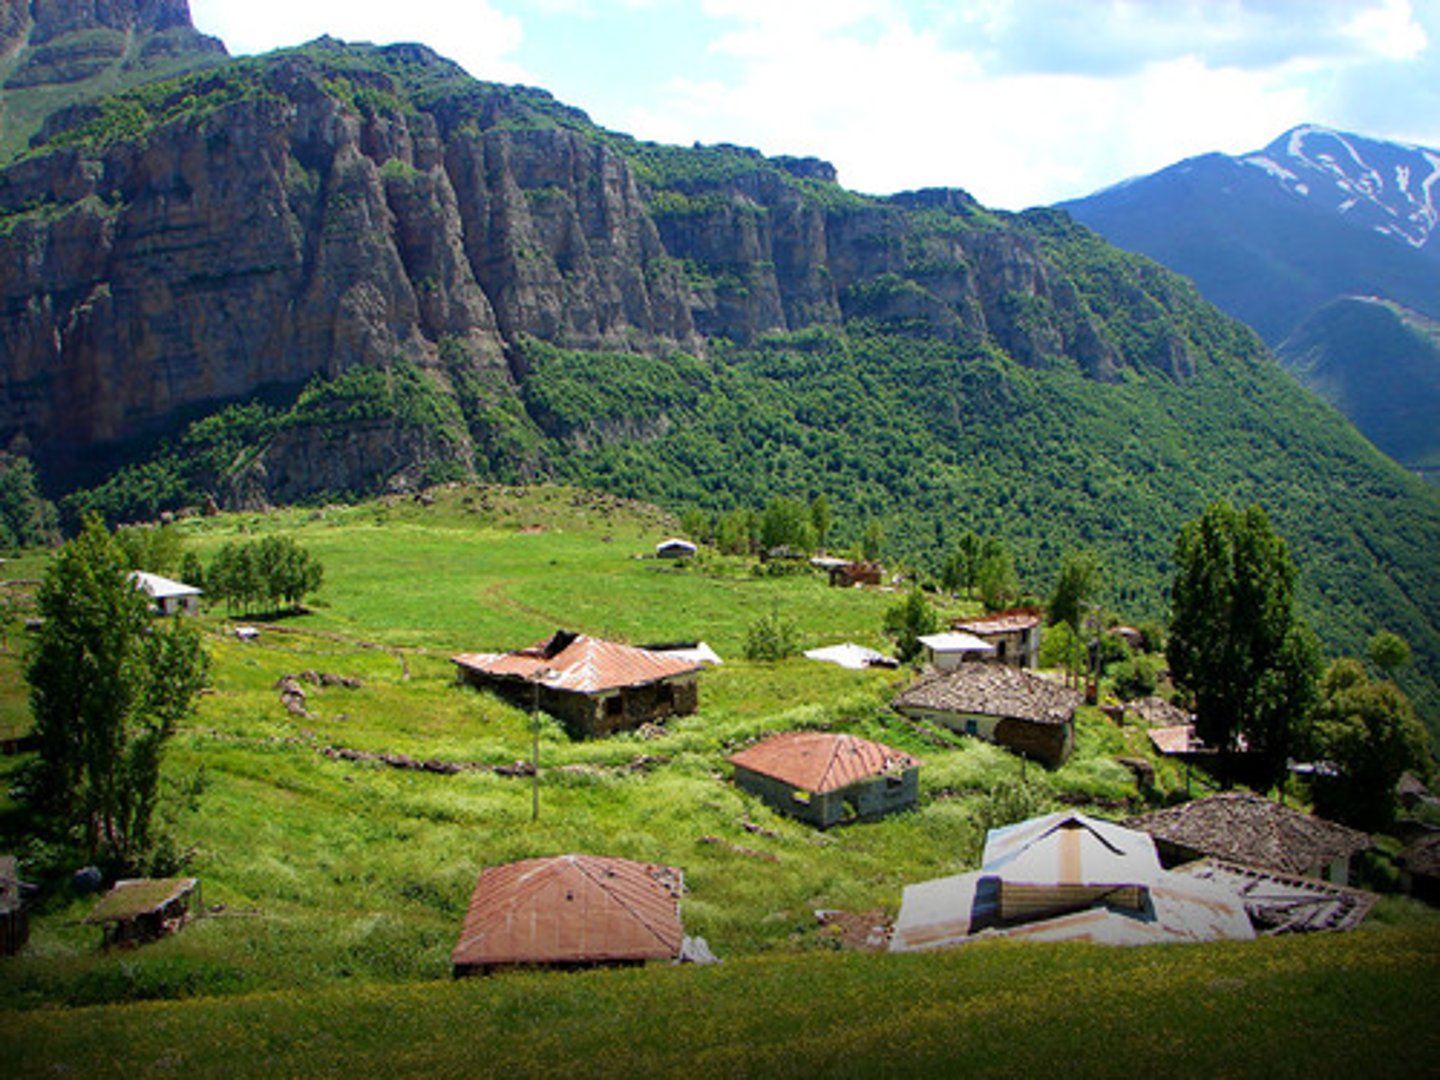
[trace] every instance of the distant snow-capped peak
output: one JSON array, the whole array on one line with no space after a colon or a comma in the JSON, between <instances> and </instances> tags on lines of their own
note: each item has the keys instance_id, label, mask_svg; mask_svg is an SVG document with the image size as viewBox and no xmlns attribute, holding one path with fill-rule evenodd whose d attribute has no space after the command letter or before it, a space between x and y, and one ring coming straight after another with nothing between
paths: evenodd
<instances>
[{"instance_id":1,"label":"distant snow-capped peak","mask_svg":"<svg viewBox=\"0 0 1440 1080\"><path fill-rule=\"evenodd\" d=\"M1368 227L1417 248L1424 247L1440 225L1440 150L1367 138L1307 124L1287 132L1264 149L1238 159L1242 165L1261 170L1292 195L1328 207L1362 227Z\"/></svg>"}]
</instances>

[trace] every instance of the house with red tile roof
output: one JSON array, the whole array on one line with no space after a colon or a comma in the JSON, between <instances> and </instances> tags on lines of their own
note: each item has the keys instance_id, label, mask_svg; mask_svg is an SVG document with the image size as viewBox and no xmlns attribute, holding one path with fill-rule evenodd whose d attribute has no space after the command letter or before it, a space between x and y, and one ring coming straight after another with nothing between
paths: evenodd
<instances>
[{"instance_id":1,"label":"house with red tile roof","mask_svg":"<svg viewBox=\"0 0 1440 1080\"><path fill-rule=\"evenodd\" d=\"M454 975L487 974L503 968L534 967L570 969L599 966L632 966L655 960L676 960L682 953L684 934L679 911L684 875L673 867L581 853L530 859L484 869L478 878L451 961Z\"/></svg>"},{"instance_id":2,"label":"house with red tile roof","mask_svg":"<svg viewBox=\"0 0 1440 1080\"><path fill-rule=\"evenodd\" d=\"M813 731L796 731L775 735L729 756L737 786L756 795L778 811L824 828L845 820L870 819L913 807L918 799L918 772L921 762L909 754L853 735Z\"/></svg>"},{"instance_id":3,"label":"house with red tile roof","mask_svg":"<svg viewBox=\"0 0 1440 1080\"><path fill-rule=\"evenodd\" d=\"M462 682L493 691L520 709L538 708L561 720L575 737L603 736L673 716L694 713L698 707L698 675L705 664L698 659L644 649L566 631L557 631L552 637L527 648L507 653L466 653L452 657Z\"/></svg>"}]
</instances>

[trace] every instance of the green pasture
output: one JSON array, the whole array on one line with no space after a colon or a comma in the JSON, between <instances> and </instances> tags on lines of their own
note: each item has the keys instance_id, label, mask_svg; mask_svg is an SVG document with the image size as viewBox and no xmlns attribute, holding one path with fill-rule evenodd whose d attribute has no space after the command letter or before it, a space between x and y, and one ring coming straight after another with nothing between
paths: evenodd
<instances>
[{"instance_id":1,"label":"green pasture","mask_svg":"<svg viewBox=\"0 0 1440 1080\"><path fill-rule=\"evenodd\" d=\"M49 888L34 911L30 944L0 965L12 1016L0 1029L32 1059L123 1072L122 1059L101 1060L105 1034L132 1023L237 1053L207 1062L185 1050L157 1070L216 1071L273 1052L287 1073L325 1073L339 1042L322 1038L311 1051L264 1027L283 1014L305 1030L351 999L365 1003L346 1021L371 1069L464 1071L464 1057L404 1056L395 1040L357 1032L390 999L394 1025L429 1045L446 1029L489 1041L531 1024L521 1002L558 1021L520 1071L552 1072L556 1033L573 1029L577 1047L603 1047L601 1011L586 1020L573 995L591 987L613 1005L621 1030L651 1006L697 1016L691 1049L722 1067L741 1068L721 1047L737 1028L758 1024L760 1063L781 1066L779 1027L764 1015L767 1001L783 1016L812 1011L867 1053L883 1030L869 1019L846 1036L842 1019L863 1007L865 981L876 979L876 998L911 1002L910 1030L924 1062L948 1060L938 1030L967 1010L940 1003L935 979L998 979L1001 968L1055 964L1073 982L1085 952L976 951L981 959L832 957L837 942L815 919L820 908L893 916L904 884L973 868L1002 783L1022 781L1037 811L1065 800L1111 816L1180 794L1188 780L1173 764L1155 760L1142 729L1115 726L1095 710L1081 710L1076 755L1050 772L988 744L908 723L887 707L908 672L854 672L797 658L771 664L745 662L741 649L748 624L774 608L796 621L804 647L846 640L882 646L881 618L896 592L829 589L822 575L758 576L747 561L712 557L682 568L644 557L676 524L653 509L566 489L453 488L419 499L182 521L188 547L208 559L224 542L278 530L294 536L325 563L325 583L304 614L273 620L211 610L200 619L213 657L212 685L167 752L162 826L172 855L202 881L205 916L175 936L138 949L101 953L98 930L80 922L93 901L70 893L65 858L28 837L22 810L0 794L0 843ZM488 864L577 850L672 864L685 872L684 924L727 962L718 972L644 972L448 985L449 957L477 873ZM499 772L531 757L531 716L456 681L450 654L528 645L559 626L636 642L703 638L726 660L702 675L699 713L669 721L660 735L572 741L555 720L540 718L540 819L532 820L532 780ZM761 735L800 726L855 731L922 758L920 807L884 820L820 832L778 815L730 784L725 755ZM1258 984L1286 965L1352 964L1345 947L1265 946L1223 954ZM357 677L359 688L306 686L306 716L286 711L274 686L281 677L309 671ZM672 1048L645 1039L607 1049L597 1068L676 1067ZM24 730L18 630L4 662L11 729ZM1157 771L1156 789L1143 794L1117 756L1149 757ZM1435 928L1435 917L1402 900L1386 900L1389 920ZM24 770L24 756L0 759L0 792ZM694 994L701 1001L739 1000L713 1014L680 1005ZM454 768L449 774L386 764L382 756ZM53 1006L74 1006L75 1027L53 1026ZM149 1033L130 1050L157 1072ZM194 998L227 1003L138 1006L119 1003ZM1409 956L1381 927L1371 941ZM235 624L258 626L258 640L238 641ZM1164 950L1157 958L1203 957L1204 950ZM1044 1007L1058 1024L1063 1006L1052 993ZM1434 937L1416 937L1407 948L1435 950ZM898 1022L905 1010L888 1003L882 1015ZM830 1054L817 1035L805 1052Z\"/></svg>"}]
</instances>

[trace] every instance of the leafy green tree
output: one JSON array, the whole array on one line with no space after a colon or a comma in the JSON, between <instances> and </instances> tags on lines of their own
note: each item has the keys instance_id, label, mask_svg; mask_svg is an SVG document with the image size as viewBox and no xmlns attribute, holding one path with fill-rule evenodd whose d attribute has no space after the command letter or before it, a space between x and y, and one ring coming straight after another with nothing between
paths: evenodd
<instances>
[{"instance_id":1,"label":"leafy green tree","mask_svg":"<svg viewBox=\"0 0 1440 1080\"><path fill-rule=\"evenodd\" d=\"M1087 606L1100 588L1101 575L1098 557L1092 551L1080 551L1064 556L1056 585L1048 605L1047 617L1050 625L1065 624L1071 629L1072 647L1067 663L1068 675L1072 680L1078 677L1081 661L1082 624Z\"/></svg>"},{"instance_id":2,"label":"leafy green tree","mask_svg":"<svg viewBox=\"0 0 1440 1080\"><path fill-rule=\"evenodd\" d=\"M1242 735L1252 750L1266 755L1273 767L1283 768L1283 755L1313 696L1313 639L1298 623L1293 609L1296 569L1283 538L1275 533L1264 511L1256 505L1241 511L1220 500L1184 526L1177 540L1167 655L1175 683L1195 698L1197 734L1220 750L1222 782L1229 785L1231 755Z\"/></svg>"},{"instance_id":3,"label":"leafy green tree","mask_svg":"<svg viewBox=\"0 0 1440 1080\"><path fill-rule=\"evenodd\" d=\"M271 611L299 605L309 593L316 591L323 582L323 566L290 537L269 536L260 540L236 544L228 541L217 554L207 575L212 599L224 599L228 610L250 611L259 606Z\"/></svg>"},{"instance_id":4,"label":"leafy green tree","mask_svg":"<svg viewBox=\"0 0 1440 1080\"><path fill-rule=\"evenodd\" d=\"M908 662L919 655L922 648L918 638L936 632L940 625L939 615L926 599L922 591L917 587L911 589L907 595L886 610L883 623L884 631L895 639L897 655L901 661Z\"/></svg>"},{"instance_id":5,"label":"leafy green tree","mask_svg":"<svg viewBox=\"0 0 1440 1080\"><path fill-rule=\"evenodd\" d=\"M954 549L942 564L941 575L942 587L953 593L964 592L967 596L973 596L980 559L981 539L972 531L967 531L957 542Z\"/></svg>"},{"instance_id":6,"label":"leafy green tree","mask_svg":"<svg viewBox=\"0 0 1440 1080\"><path fill-rule=\"evenodd\" d=\"M196 552L186 550L182 555L179 568L180 580L203 591L205 587L205 574L203 564Z\"/></svg>"},{"instance_id":7,"label":"leafy green tree","mask_svg":"<svg viewBox=\"0 0 1440 1080\"><path fill-rule=\"evenodd\" d=\"M799 631L794 621L780 613L777 607L753 622L748 629L744 651L747 659L762 661L777 661L796 654L799 650Z\"/></svg>"},{"instance_id":8,"label":"leafy green tree","mask_svg":"<svg viewBox=\"0 0 1440 1080\"><path fill-rule=\"evenodd\" d=\"M59 539L58 516L55 506L41 496L35 471L29 458L0 451L0 545L7 547L26 547L50 544Z\"/></svg>"},{"instance_id":9,"label":"leafy green tree","mask_svg":"<svg viewBox=\"0 0 1440 1080\"><path fill-rule=\"evenodd\" d=\"M1371 663L1384 674L1392 678L1398 669L1405 666L1411 660L1411 649L1405 639L1389 631L1381 630L1370 639L1367 652Z\"/></svg>"},{"instance_id":10,"label":"leafy green tree","mask_svg":"<svg viewBox=\"0 0 1440 1080\"><path fill-rule=\"evenodd\" d=\"M761 516L760 525L760 543L766 551L778 548L790 548L798 552L808 553L814 548L816 541L809 508L805 503L797 499L777 495L768 502Z\"/></svg>"},{"instance_id":11,"label":"leafy green tree","mask_svg":"<svg viewBox=\"0 0 1440 1080\"><path fill-rule=\"evenodd\" d=\"M1331 665L1321 681L1314 740L1320 757L1336 766L1339 776L1317 778L1314 791L1317 807L1325 814L1365 829L1383 828L1393 821L1396 807L1395 785L1407 768L1424 772L1429 758L1429 738L1408 697L1390 679L1370 679L1360 661L1342 658Z\"/></svg>"},{"instance_id":12,"label":"leafy green tree","mask_svg":"<svg viewBox=\"0 0 1440 1080\"><path fill-rule=\"evenodd\" d=\"M1009 548L999 538L986 538L982 543L975 574L975 582L986 610L1000 610L1010 606L1018 599L1020 592L1019 578Z\"/></svg>"},{"instance_id":13,"label":"leafy green tree","mask_svg":"<svg viewBox=\"0 0 1440 1080\"><path fill-rule=\"evenodd\" d=\"M868 561L878 561L882 559L885 544L884 527L878 519L868 519L864 527L860 543L861 558Z\"/></svg>"},{"instance_id":14,"label":"leafy green tree","mask_svg":"<svg viewBox=\"0 0 1440 1080\"><path fill-rule=\"evenodd\" d=\"M178 531L171 526L131 525L117 529L114 538L130 569L144 571L168 576L176 573L181 557L183 541Z\"/></svg>"},{"instance_id":15,"label":"leafy green tree","mask_svg":"<svg viewBox=\"0 0 1440 1080\"><path fill-rule=\"evenodd\" d=\"M716 527L716 545L722 553L732 555L744 555L749 553L754 535L753 513L745 508L737 508L720 515Z\"/></svg>"},{"instance_id":16,"label":"leafy green tree","mask_svg":"<svg viewBox=\"0 0 1440 1080\"><path fill-rule=\"evenodd\" d=\"M811 522L816 546L821 549L825 549L833 523L833 515L828 500L824 493L820 493L811 501L809 509Z\"/></svg>"},{"instance_id":17,"label":"leafy green tree","mask_svg":"<svg viewBox=\"0 0 1440 1080\"><path fill-rule=\"evenodd\" d=\"M77 537L62 548L48 570L36 599L44 621L26 669L31 709L40 746L38 768L27 794L37 809L52 816L61 829L79 833L90 856L124 869L138 869L148 849L164 743L191 708L207 676L208 662L197 630L178 617L168 627L150 620L145 595L133 586L124 552L97 518L90 518Z\"/></svg>"},{"instance_id":18,"label":"leafy green tree","mask_svg":"<svg viewBox=\"0 0 1440 1080\"><path fill-rule=\"evenodd\" d=\"M709 516L703 510L691 507L682 514L680 522L682 532L696 543L707 542L712 538L712 533Z\"/></svg>"}]
</instances>

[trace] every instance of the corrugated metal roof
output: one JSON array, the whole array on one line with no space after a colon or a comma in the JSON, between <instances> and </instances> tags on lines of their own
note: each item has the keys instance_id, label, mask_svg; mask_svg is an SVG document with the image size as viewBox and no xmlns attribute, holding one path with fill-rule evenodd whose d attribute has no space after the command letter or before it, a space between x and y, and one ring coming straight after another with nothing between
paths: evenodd
<instances>
[{"instance_id":1,"label":"corrugated metal roof","mask_svg":"<svg viewBox=\"0 0 1440 1080\"><path fill-rule=\"evenodd\" d=\"M451 658L457 665L486 675L536 681L549 688L584 693L593 693L654 682L700 670L703 665L697 660L656 652L582 635L564 635L557 635L531 647L507 653L465 653Z\"/></svg>"},{"instance_id":2,"label":"corrugated metal roof","mask_svg":"<svg viewBox=\"0 0 1440 1080\"><path fill-rule=\"evenodd\" d=\"M918 639L919 643L936 652L970 652L991 653L995 652L995 647L972 634L958 631L953 631L921 636Z\"/></svg>"},{"instance_id":3,"label":"corrugated metal roof","mask_svg":"<svg viewBox=\"0 0 1440 1080\"><path fill-rule=\"evenodd\" d=\"M953 629L981 635L1014 632L1031 629L1041 624L1042 614L1029 609L1017 609L952 622Z\"/></svg>"},{"instance_id":4,"label":"corrugated metal roof","mask_svg":"<svg viewBox=\"0 0 1440 1080\"><path fill-rule=\"evenodd\" d=\"M1166 754L1177 754L1214 752L1213 748L1207 746L1195 736L1193 724L1186 723L1168 727L1148 729L1147 735L1159 753Z\"/></svg>"},{"instance_id":5,"label":"corrugated metal roof","mask_svg":"<svg viewBox=\"0 0 1440 1080\"><path fill-rule=\"evenodd\" d=\"M1348 827L1290 809L1261 796L1242 792L1227 792L1130 819L1126 824L1149 833L1155 838L1189 850L1242 864L1303 875L1335 860L1349 856L1372 846L1371 836Z\"/></svg>"},{"instance_id":6,"label":"corrugated metal roof","mask_svg":"<svg viewBox=\"0 0 1440 1080\"><path fill-rule=\"evenodd\" d=\"M531 859L486 869L477 881L452 961L457 966L506 964L587 963L676 958L684 938L677 902L683 887L683 875L675 868L611 857L577 854Z\"/></svg>"},{"instance_id":7,"label":"corrugated metal roof","mask_svg":"<svg viewBox=\"0 0 1440 1080\"><path fill-rule=\"evenodd\" d=\"M1082 699L1081 694L1025 671L1001 664L972 663L960 665L953 670L928 674L894 699L894 707L903 711L907 707L1016 719L1034 722L1059 724L1068 722Z\"/></svg>"},{"instance_id":8,"label":"corrugated metal roof","mask_svg":"<svg viewBox=\"0 0 1440 1080\"><path fill-rule=\"evenodd\" d=\"M1143 832L1119 826L1075 811L1062 811L988 831L982 858L983 869L1014 882L1095 885L1142 884L1156 877L1162 870L1153 839Z\"/></svg>"},{"instance_id":9,"label":"corrugated metal roof","mask_svg":"<svg viewBox=\"0 0 1440 1080\"><path fill-rule=\"evenodd\" d=\"M196 587L151 573L142 571L132 571L129 576L132 581L154 599L194 596L202 595L202 590Z\"/></svg>"},{"instance_id":10,"label":"corrugated metal roof","mask_svg":"<svg viewBox=\"0 0 1440 1080\"><path fill-rule=\"evenodd\" d=\"M856 782L918 766L920 761L907 753L852 735L810 731L797 731L778 734L729 756L730 763L771 777L796 788L818 794L842 789Z\"/></svg>"}]
</instances>

